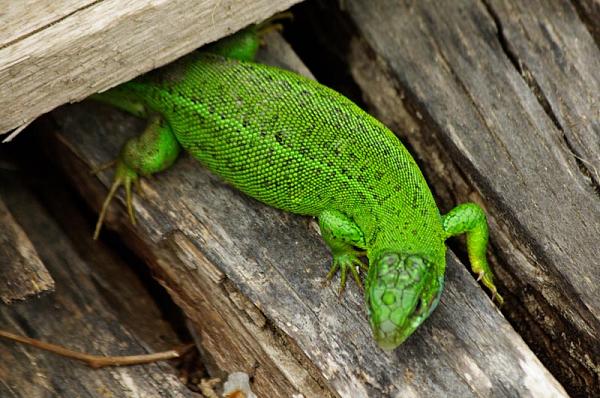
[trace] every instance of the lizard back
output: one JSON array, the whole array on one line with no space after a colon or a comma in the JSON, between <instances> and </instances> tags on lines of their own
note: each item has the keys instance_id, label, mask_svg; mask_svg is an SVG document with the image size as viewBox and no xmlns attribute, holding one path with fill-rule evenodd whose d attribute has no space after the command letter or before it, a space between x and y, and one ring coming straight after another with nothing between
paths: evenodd
<instances>
[{"instance_id":1,"label":"lizard back","mask_svg":"<svg viewBox=\"0 0 600 398\"><path fill-rule=\"evenodd\" d=\"M208 168L245 193L271 206L295 213L317 216L325 209L335 209L351 217L361 228L369 244L402 246L409 251L424 250L438 257L444 249L439 212L425 180L411 155L392 132L341 94L307 78L278 68L230 59L204 53L197 53L127 84L126 89L135 93L149 107L163 114L183 147Z\"/></svg>"}]
</instances>

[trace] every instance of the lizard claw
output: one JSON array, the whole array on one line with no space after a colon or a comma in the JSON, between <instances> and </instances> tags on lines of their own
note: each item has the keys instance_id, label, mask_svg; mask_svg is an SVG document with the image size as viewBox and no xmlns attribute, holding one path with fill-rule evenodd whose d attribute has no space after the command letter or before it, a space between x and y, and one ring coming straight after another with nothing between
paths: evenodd
<instances>
[{"instance_id":1,"label":"lizard claw","mask_svg":"<svg viewBox=\"0 0 600 398\"><path fill-rule=\"evenodd\" d=\"M132 199L131 185L134 184L139 188L139 178L136 172L129 167L122 160L117 160L115 174L113 182L103 203L95 229L93 239L97 240L102 226L105 219L110 202L111 202L120 186L124 186L126 195L126 202L128 214L132 224L136 225L135 215L133 210ZM104 169L110 167L111 164L99 166Z\"/></svg>"},{"instance_id":2,"label":"lizard claw","mask_svg":"<svg viewBox=\"0 0 600 398\"><path fill-rule=\"evenodd\" d=\"M492 301L496 301L501 306L504 302L503 297L499 294L490 274L489 274L484 271L479 271L477 281L482 281L483 285L487 287L492 294Z\"/></svg>"},{"instance_id":3,"label":"lizard claw","mask_svg":"<svg viewBox=\"0 0 600 398\"><path fill-rule=\"evenodd\" d=\"M357 267L357 266L364 270L368 270L368 267L357 258L354 253L350 254L334 255L333 263L331 268L326 277L326 284L328 284L339 269L340 271L340 286L338 290L338 297L341 298L346 286L347 272L349 271L361 291L364 289Z\"/></svg>"},{"instance_id":4,"label":"lizard claw","mask_svg":"<svg viewBox=\"0 0 600 398\"><path fill-rule=\"evenodd\" d=\"M492 301L496 300L495 301L499 304L497 305L501 306L504 304L504 300L502 296L496 291L495 290L492 294Z\"/></svg>"},{"instance_id":5,"label":"lizard claw","mask_svg":"<svg viewBox=\"0 0 600 398\"><path fill-rule=\"evenodd\" d=\"M501 306L504 304L504 300L502 296L496 291L495 290L492 294L492 298L491 296L492 301L496 301L500 307Z\"/></svg>"}]
</instances>

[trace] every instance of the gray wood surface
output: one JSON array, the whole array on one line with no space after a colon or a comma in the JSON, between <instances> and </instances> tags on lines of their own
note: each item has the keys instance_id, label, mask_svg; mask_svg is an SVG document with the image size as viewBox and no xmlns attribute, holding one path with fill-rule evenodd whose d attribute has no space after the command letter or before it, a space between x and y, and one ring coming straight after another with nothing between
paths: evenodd
<instances>
[{"instance_id":1,"label":"gray wood surface","mask_svg":"<svg viewBox=\"0 0 600 398\"><path fill-rule=\"evenodd\" d=\"M536 0L525 2L510 0L488 0L488 10L495 19L500 38L504 41L506 54L513 57L517 69L559 131L564 134L564 141L582 170L593 179L600 195L600 50L569 1L550 1ZM600 26L600 19L596 21Z\"/></svg>"},{"instance_id":2,"label":"gray wood surface","mask_svg":"<svg viewBox=\"0 0 600 398\"><path fill-rule=\"evenodd\" d=\"M74 14L83 10L93 4L95 0L64 0L56 2L49 1L29 0L20 0L22 1L8 2L4 3L0 15L0 48L5 47L29 35L33 34Z\"/></svg>"},{"instance_id":3,"label":"gray wood surface","mask_svg":"<svg viewBox=\"0 0 600 398\"><path fill-rule=\"evenodd\" d=\"M600 394L600 280L598 252L600 231L600 199L597 173L600 156L600 52L569 1L529 2L512 1L406 2L380 0L370 2L347 1L346 8L357 29L350 65L372 111L395 129L414 148L443 208L447 210L458 202L475 199L486 207L490 216L493 259L503 291L508 298L504 311L519 327L519 331L575 394Z\"/></svg>"},{"instance_id":4,"label":"gray wood surface","mask_svg":"<svg viewBox=\"0 0 600 398\"><path fill-rule=\"evenodd\" d=\"M6 207L0 194L0 300L7 304L11 302L25 299L54 289L54 282L27 236Z\"/></svg>"},{"instance_id":5,"label":"gray wood surface","mask_svg":"<svg viewBox=\"0 0 600 398\"><path fill-rule=\"evenodd\" d=\"M80 100L96 92L104 90L171 61L208 42L213 41L252 23L259 22L299 1L297 0L272 1L264 0L210 0L206 1L182 0L149 0L126 2L117 0L77 1L28 0L11 2L0 11L0 134L7 132L64 103Z\"/></svg>"},{"instance_id":6,"label":"gray wood surface","mask_svg":"<svg viewBox=\"0 0 600 398\"><path fill-rule=\"evenodd\" d=\"M143 183L145 194L133 200L139 221L136 229L128 224L121 206L113 206L107 221L137 253L147 259L157 277L197 326L203 349L222 369L255 372L259 391L267 396L289 396L295 389L308 397L334 395L346 397L415 396L565 396L564 390L540 363L454 256L449 253L447 286L439 308L411 338L393 353L382 352L372 340L360 292L352 286L340 300L336 297L337 281L324 289L321 285L331 259L311 219L291 215L263 205L237 192L204 169L189 156L183 155L173 168ZM60 126L54 155L85 198L97 209L105 192L88 173L88 168L105 162L116 156L124 139L139 132L144 122L97 104L85 103L62 108L53 114ZM286 46L278 45L280 62L294 69L299 67ZM111 172L99 175L104 188L110 183Z\"/></svg>"},{"instance_id":7,"label":"gray wood surface","mask_svg":"<svg viewBox=\"0 0 600 398\"><path fill-rule=\"evenodd\" d=\"M597 21L600 21L600 0L572 0L572 3L575 7L580 17L594 38L597 44L600 45L600 23Z\"/></svg>"},{"instance_id":8,"label":"gray wood surface","mask_svg":"<svg viewBox=\"0 0 600 398\"><path fill-rule=\"evenodd\" d=\"M0 192L6 200L7 206L21 225L56 281L56 291L34 300L6 305L0 303L0 327L5 330L63 345L76 350L101 355L127 355L140 354L173 348L173 344L181 344L174 332L162 319L159 309L135 275L120 258L113 256L101 243L85 247L92 242L88 233L82 233L81 215L65 208L70 205L59 195L54 197L54 207L70 218L60 227L36 199L15 179L0 178ZM0 396L29 398L54 397L198 397L179 381L174 369L166 363L94 370L78 362L9 341L0 338ZM65 225L78 240L74 243L64 232Z\"/></svg>"}]
</instances>

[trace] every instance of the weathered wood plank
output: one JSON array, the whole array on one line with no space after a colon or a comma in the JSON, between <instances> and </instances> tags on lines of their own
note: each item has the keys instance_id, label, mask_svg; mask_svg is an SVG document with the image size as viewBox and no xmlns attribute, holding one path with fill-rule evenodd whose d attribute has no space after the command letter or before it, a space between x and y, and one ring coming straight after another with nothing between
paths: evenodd
<instances>
[{"instance_id":1,"label":"weathered wood plank","mask_svg":"<svg viewBox=\"0 0 600 398\"><path fill-rule=\"evenodd\" d=\"M487 0L488 9L495 20L500 38L513 62L560 132L564 134L565 142L580 164L594 180L595 184L600 187L600 50L569 1L550 1L534 0L525 3L511 0Z\"/></svg>"},{"instance_id":2,"label":"weathered wood plank","mask_svg":"<svg viewBox=\"0 0 600 398\"><path fill-rule=\"evenodd\" d=\"M514 396L515 391L523 395L565 396L563 389L543 367L453 255L449 256L447 288L439 308L422 328L395 352L387 355L377 347L371 337L361 295L352 287L340 301L336 296L336 285L322 288L321 284L331 258L309 219L290 215L265 206L235 191L205 170L188 156L183 156L174 167L154 180L143 181L145 196L134 200L139 222L136 228L129 226L122 211L109 214L108 221L140 255L145 256L158 278L171 292L175 300L198 325L205 349L224 370L238 365L251 374L254 367L263 381L258 390L266 396L285 396L288 391L299 391L308 396L338 395L346 397L383 396ZM124 138L133 134L143 126L143 122L102 106L90 103L62 108L54 114L62 128L57 141L59 155L54 155L80 190L95 207L103 200L86 168L107 161L117 153ZM109 182L110 172L99 176L105 187ZM279 58L290 57L288 49ZM287 390L269 390L275 386Z\"/></svg>"},{"instance_id":3,"label":"weathered wood plank","mask_svg":"<svg viewBox=\"0 0 600 398\"><path fill-rule=\"evenodd\" d=\"M600 46L600 23L597 21L600 21L600 0L572 0L572 3L575 7L580 17L585 23L588 29L594 38L596 43Z\"/></svg>"},{"instance_id":4,"label":"weathered wood plank","mask_svg":"<svg viewBox=\"0 0 600 398\"><path fill-rule=\"evenodd\" d=\"M571 8L567 2L511 2L489 1L489 9L480 1L400 3L380 0L373 2L347 1L347 9L364 41L355 40L350 62L354 74L374 112L388 124L394 126L417 152L445 210L458 202L472 199L485 204L490 217L495 266L509 299L504 309L520 327L520 331L574 393L598 394L600 346L600 277L597 250L600 233L600 198L590 177L599 157L598 122L599 52ZM539 99L540 95L548 100L550 117ZM528 71L524 79L520 67Z\"/></svg>"},{"instance_id":5,"label":"weathered wood plank","mask_svg":"<svg viewBox=\"0 0 600 398\"><path fill-rule=\"evenodd\" d=\"M39 174L28 171L27 176L35 181L31 185L36 200L43 204L44 208L60 229L62 240L67 239L70 247L93 273L92 278L103 298L108 304L120 323L144 343L150 351L163 351L190 341L181 341L171 323L177 323L179 327L185 329L182 313L169 299L167 293L158 286L153 286L152 280L144 263L133 256L124 254L119 247L110 246L94 241L89 233L89 220L82 213L81 204L73 193L64 190L64 179L53 170ZM24 202L30 201L26 195ZM36 172L42 167L35 167Z\"/></svg>"},{"instance_id":6,"label":"weathered wood plank","mask_svg":"<svg viewBox=\"0 0 600 398\"><path fill-rule=\"evenodd\" d=\"M6 47L11 43L30 35L46 27L72 15L95 3L95 0L65 0L57 2L50 1L28 0L22 0L15 2L5 2L0 13L0 48Z\"/></svg>"},{"instance_id":7,"label":"weathered wood plank","mask_svg":"<svg viewBox=\"0 0 600 398\"><path fill-rule=\"evenodd\" d=\"M54 282L27 236L6 207L0 195L0 300L7 304L16 301L25 299L30 296L37 295L54 289Z\"/></svg>"},{"instance_id":8,"label":"weathered wood plank","mask_svg":"<svg viewBox=\"0 0 600 398\"><path fill-rule=\"evenodd\" d=\"M213 41L252 23L257 22L287 8L300 0L271 1L221 0L200 1L184 0L169 0L125 2L114 0L100 0L92 3L82 2L74 12L68 4L52 13L53 19L39 14L40 7L52 7L45 5L26 8L13 5L15 11L0 14L0 26L10 27L2 30L0 53L0 135L64 103L80 100L93 93L104 90L171 61L208 42ZM33 20L28 29L20 29L14 21ZM72 11L50 23L56 17L68 11ZM44 4L53 2L45 0Z\"/></svg>"},{"instance_id":9,"label":"weathered wood plank","mask_svg":"<svg viewBox=\"0 0 600 398\"><path fill-rule=\"evenodd\" d=\"M64 345L77 350L104 355L124 355L150 352L169 348L159 341L159 335L173 342L173 332L168 330L156 316L160 313L146 292L128 269L122 269L116 274L124 284L128 282L128 295L122 290L113 290L111 280L103 277L114 272L110 266L93 267L78 254L77 250L38 202L18 184L2 179L0 190L12 212L21 224L56 280L56 292L31 301L16 303L9 306L0 304L0 323L3 329ZM178 379L171 367L164 363L141 366L93 370L77 362L6 340L0 340L0 397L43 397L47 396L78 397L112 396L119 397L191 397L198 396L187 389ZM142 321L147 329L153 329L154 337L147 341L135 332L140 326L127 327L122 324L133 320ZM97 254L106 259L105 248L97 244L87 255ZM136 294L135 301L126 302L116 311L110 304L129 299L129 294Z\"/></svg>"}]
</instances>

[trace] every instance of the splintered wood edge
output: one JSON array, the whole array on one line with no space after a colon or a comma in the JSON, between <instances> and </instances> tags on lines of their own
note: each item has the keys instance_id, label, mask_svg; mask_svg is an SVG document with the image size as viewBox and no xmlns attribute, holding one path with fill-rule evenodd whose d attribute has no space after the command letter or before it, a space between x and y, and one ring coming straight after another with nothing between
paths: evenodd
<instances>
[{"instance_id":1,"label":"splintered wood edge","mask_svg":"<svg viewBox=\"0 0 600 398\"><path fill-rule=\"evenodd\" d=\"M272 392L276 391L282 396L291 396L297 392L301 392L306 396L332 396L330 391L324 386L324 380L315 372L310 371L314 366L287 336L266 319L261 310L236 288L214 264L182 233L173 233L168 239L171 252L182 266L196 268L193 279L163 284L177 303L191 318L202 345L222 371L229 373L243 369L252 370L253 381L256 391ZM203 306L193 306L193 301L186 299L191 292L196 292L195 297L204 297ZM229 330L221 335L207 333L206 322L213 323L209 329L216 330ZM178 273L172 262L158 266L162 270L169 270ZM178 284L177 292L172 288ZM210 299L221 296L221 300Z\"/></svg>"},{"instance_id":2,"label":"splintered wood edge","mask_svg":"<svg viewBox=\"0 0 600 398\"><path fill-rule=\"evenodd\" d=\"M177 338L174 332L161 322L159 308L131 270L122 271L118 268L126 266L121 260L95 268L96 257L84 258L76 246L80 242L73 242L36 197L18 184L10 184L5 197L15 216L47 262L48 267L55 276L58 289L54 294L8 306L0 305L0 326L21 335L31 334L44 341L63 345L78 351L106 355L124 355L164 349L165 337L171 342ZM128 367L115 367L93 370L69 359L2 339L0 343L2 355L0 370L3 380L0 384L0 395L8 390L8 396L46 396L86 396L94 392L102 396L143 396L196 397L179 379L172 367L165 363L157 363ZM95 245L90 252L104 260L111 259L114 254L101 245ZM116 308L111 305L129 299L129 294L136 294L136 299ZM121 277L114 291L109 287L115 276ZM69 225L84 228L84 223L80 220ZM153 324L152 335L143 329ZM55 206L73 206L64 202ZM133 322L128 317L137 320L138 324L127 324Z\"/></svg>"},{"instance_id":3,"label":"splintered wood edge","mask_svg":"<svg viewBox=\"0 0 600 398\"><path fill-rule=\"evenodd\" d=\"M0 242L0 299L5 303L26 299L30 296L37 295L54 289L54 281L47 270L27 235L13 217L0 196Z\"/></svg>"},{"instance_id":4,"label":"splintered wood edge","mask_svg":"<svg viewBox=\"0 0 600 398\"><path fill-rule=\"evenodd\" d=\"M39 10L50 0L45 0L44 4L30 7L11 6L12 11L1 15L0 26L4 26L0 47L0 92L7 94L0 97L0 134L30 122L36 117L64 103L78 101L94 93L102 91L170 62L208 42L213 41L253 23L261 21L278 12L286 9L301 0L268 1L222 0L197 1L189 0L170 0L123 2L116 0L103 0L48 8L54 11L39 17ZM26 24L26 29L13 22L40 19L40 22Z\"/></svg>"}]
</instances>

